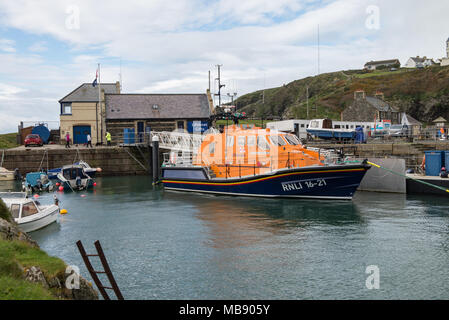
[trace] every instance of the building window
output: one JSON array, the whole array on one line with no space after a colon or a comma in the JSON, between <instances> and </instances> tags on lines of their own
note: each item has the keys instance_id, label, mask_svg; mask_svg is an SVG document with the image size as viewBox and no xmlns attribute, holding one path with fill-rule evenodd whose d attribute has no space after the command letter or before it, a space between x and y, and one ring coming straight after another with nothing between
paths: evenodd
<instances>
[{"instance_id":1,"label":"building window","mask_svg":"<svg viewBox=\"0 0 449 320\"><path fill-rule=\"evenodd\" d=\"M72 113L72 108L71 103L62 103L61 108L61 114L66 115L71 115Z\"/></svg>"}]
</instances>

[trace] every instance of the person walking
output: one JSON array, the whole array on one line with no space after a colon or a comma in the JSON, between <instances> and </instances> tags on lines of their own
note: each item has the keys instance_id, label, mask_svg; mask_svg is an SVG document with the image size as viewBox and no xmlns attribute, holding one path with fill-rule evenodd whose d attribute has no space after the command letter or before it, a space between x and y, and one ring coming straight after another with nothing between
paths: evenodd
<instances>
[{"instance_id":1,"label":"person walking","mask_svg":"<svg viewBox=\"0 0 449 320\"><path fill-rule=\"evenodd\" d=\"M106 134L107 146L110 146L111 144L111 135L108 131Z\"/></svg>"},{"instance_id":2,"label":"person walking","mask_svg":"<svg viewBox=\"0 0 449 320\"><path fill-rule=\"evenodd\" d=\"M66 132L66 144L65 148L70 148L70 136L69 132Z\"/></svg>"},{"instance_id":3,"label":"person walking","mask_svg":"<svg viewBox=\"0 0 449 320\"><path fill-rule=\"evenodd\" d=\"M91 140L91 136L88 132L87 137L87 144L86 146L88 149L89 145L92 149L93 148L92 145Z\"/></svg>"}]
</instances>

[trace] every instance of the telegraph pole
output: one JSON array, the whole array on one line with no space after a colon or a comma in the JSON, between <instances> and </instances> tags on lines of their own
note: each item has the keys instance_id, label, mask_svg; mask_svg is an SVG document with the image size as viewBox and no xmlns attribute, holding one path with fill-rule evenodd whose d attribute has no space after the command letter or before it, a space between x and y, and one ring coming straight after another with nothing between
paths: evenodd
<instances>
[{"instance_id":1,"label":"telegraph pole","mask_svg":"<svg viewBox=\"0 0 449 320\"><path fill-rule=\"evenodd\" d=\"M226 86L223 84L222 86L221 82L220 69L222 65L218 65L220 64L216 65L218 70L218 77L215 79L218 80L218 94L213 94L216 96L218 96L219 100L219 105L217 106L221 107L221 88Z\"/></svg>"}]
</instances>

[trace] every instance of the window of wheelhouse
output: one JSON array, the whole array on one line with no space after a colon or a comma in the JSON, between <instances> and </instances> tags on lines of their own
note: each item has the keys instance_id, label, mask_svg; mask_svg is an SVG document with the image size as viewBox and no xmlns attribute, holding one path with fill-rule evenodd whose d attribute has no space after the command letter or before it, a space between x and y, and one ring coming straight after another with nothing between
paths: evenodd
<instances>
[{"instance_id":1,"label":"window of wheelhouse","mask_svg":"<svg viewBox=\"0 0 449 320\"><path fill-rule=\"evenodd\" d=\"M270 149L270 147L266 140L264 135L260 136L257 136L257 144L260 149L265 151L269 151Z\"/></svg>"},{"instance_id":2,"label":"window of wheelhouse","mask_svg":"<svg viewBox=\"0 0 449 320\"><path fill-rule=\"evenodd\" d=\"M12 204L10 210L13 218L19 218L20 209L20 205L18 204Z\"/></svg>"},{"instance_id":3,"label":"window of wheelhouse","mask_svg":"<svg viewBox=\"0 0 449 320\"><path fill-rule=\"evenodd\" d=\"M277 135L271 135L270 137L269 135L271 142L274 144L272 145L278 146L282 146L286 145L286 143L282 138L281 136Z\"/></svg>"},{"instance_id":4,"label":"window of wheelhouse","mask_svg":"<svg viewBox=\"0 0 449 320\"><path fill-rule=\"evenodd\" d=\"M24 204L23 203L22 210L22 218L33 215L38 213L38 210L36 206L33 202L29 202Z\"/></svg>"},{"instance_id":5,"label":"window of wheelhouse","mask_svg":"<svg viewBox=\"0 0 449 320\"><path fill-rule=\"evenodd\" d=\"M291 145L299 145L300 143L296 136L288 134L284 136L285 140Z\"/></svg>"},{"instance_id":6,"label":"window of wheelhouse","mask_svg":"<svg viewBox=\"0 0 449 320\"><path fill-rule=\"evenodd\" d=\"M237 142L238 146L245 146L246 144L246 136L238 136L237 138Z\"/></svg>"},{"instance_id":7,"label":"window of wheelhouse","mask_svg":"<svg viewBox=\"0 0 449 320\"><path fill-rule=\"evenodd\" d=\"M227 136L226 141L227 139L227 145L228 147L232 147L234 144L234 136Z\"/></svg>"},{"instance_id":8,"label":"window of wheelhouse","mask_svg":"<svg viewBox=\"0 0 449 320\"><path fill-rule=\"evenodd\" d=\"M255 144L255 136L248 136L247 138L247 142L248 146L254 146Z\"/></svg>"},{"instance_id":9,"label":"window of wheelhouse","mask_svg":"<svg viewBox=\"0 0 449 320\"><path fill-rule=\"evenodd\" d=\"M215 142L213 142L209 144L209 152L211 155L215 153Z\"/></svg>"}]
</instances>

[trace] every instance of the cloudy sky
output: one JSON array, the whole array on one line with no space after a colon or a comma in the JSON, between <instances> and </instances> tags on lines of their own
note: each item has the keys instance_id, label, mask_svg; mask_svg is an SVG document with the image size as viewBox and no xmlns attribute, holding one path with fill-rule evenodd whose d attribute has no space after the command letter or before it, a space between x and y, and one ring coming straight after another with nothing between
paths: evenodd
<instances>
[{"instance_id":1,"label":"cloudy sky","mask_svg":"<svg viewBox=\"0 0 449 320\"><path fill-rule=\"evenodd\" d=\"M108 1L66 0L0 0L0 133L15 132L20 121L59 120L59 100L82 83L94 81L97 65L101 63L101 82L114 82L118 80L121 64L123 92L134 93L202 93L208 88L208 70L212 73L212 81L216 76L216 64L222 64L222 82L227 84L222 93L236 92L240 95L259 89L278 86L296 79L325 72L362 68L365 62L372 60L398 58L404 64L409 57L417 55L438 58L445 56L445 42L449 36L449 2L437 0L276 0L147 0ZM318 69L318 27L320 42L320 66ZM212 82L212 90L217 86Z\"/></svg>"}]
</instances>

